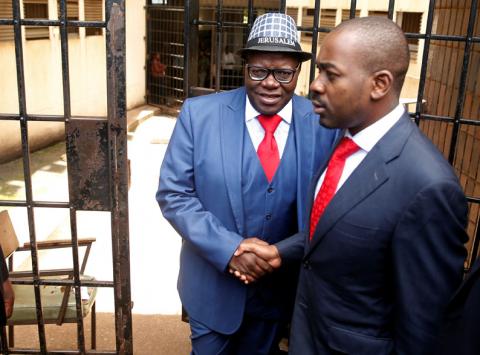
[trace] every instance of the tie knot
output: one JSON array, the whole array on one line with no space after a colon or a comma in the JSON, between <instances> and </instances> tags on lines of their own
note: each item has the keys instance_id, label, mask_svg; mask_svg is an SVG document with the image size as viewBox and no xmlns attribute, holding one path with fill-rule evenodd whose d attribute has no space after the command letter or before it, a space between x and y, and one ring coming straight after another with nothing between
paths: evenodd
<instances>
[{"instance_id":1,"label":"tie knot","mask_svg":"<svg viewBox=\"0 0 480 355\"><path fill-rule=\"evenodd\" d=\"M259 114L258 119L260 123L266 132L273 133L274 133L282 119L279 115L274 115L270 116L264 115L260 115Z\"/></svg>"},{"instance_id":2,"label":"tie knot","mask_svg":"<svg viewBox=\"0 0 480 355\"><path fill-rule=\"evenodd\" d=\"M352 154L359 150L359 146L351 139L347 137L343 137L341 140L334 153L335 156L342 159L345 159Z\"/></svg>"}]
</instances>

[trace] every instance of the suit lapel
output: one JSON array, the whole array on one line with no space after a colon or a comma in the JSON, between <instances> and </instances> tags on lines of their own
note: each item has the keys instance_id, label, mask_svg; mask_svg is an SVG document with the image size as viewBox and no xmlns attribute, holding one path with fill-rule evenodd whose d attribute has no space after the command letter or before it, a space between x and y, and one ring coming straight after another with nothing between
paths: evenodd
<instances>
[{"instance_id":1,"label":"suit lapel","mask_svg":"<svg viewBox=\"0 0 480 355\"><path fill-rule=\"evenodd\" d=\"M244 230L244 219L242 193L241 186L242 172L243 148L245 129L245 90L237 90L230 104L221 106L219 114L220 116L220 135L222 156L222 160L224 171L225 181L231 206L239 234L243 236Z\"/></svg>"},{"instance_id":2,"label":"suit lapel","mask_svg":"<svg viewBox=\"0 0 480 355\"><path fill-rule=\"evenodd\" d=\"M310 112L303 106L296 103L298 99L294 94L293 99L293 114L292 121L294 129L296 148L296 157L298 166L297 171L297 222L300 229L304 221L305 208L308 194L306 194L305 186L309 186L311 173L314 169L315 157L314 153L315 141L315 129L313 124L318 125L318 122L313 120L308 120ZM313 122L304 122L307 120Z\"/></svg>"},{"instance_id":3,"label":"suit lapel","mask_svg":"<svg viewBox=\"0 0 480 355\"><path fill-rule=\"evenodd\" d=\"M312 248L321 241L323 237L335 224L339 219L360 202L366 198L388 179L384 161L372 150L348 179L335 195L325 210L318 223L316 231L310 246Z\"/></svg>"},{"instance_id":4,"label":"suit lapel","mask_svg":"<svg viewBox=\"0 0 480 355\"><path fill-rule=\"evenodd\" d=\"M367 155L361 163L353 172L332 199L318 222L312 242L307 245L306 254L309 254L321 241L327 232L349 211L370 195L383 184L388 180L388 163L399 155L414 125L410 120L409 115L403 115L400 119L380 140Z\"/></svg>"}]
</instances>

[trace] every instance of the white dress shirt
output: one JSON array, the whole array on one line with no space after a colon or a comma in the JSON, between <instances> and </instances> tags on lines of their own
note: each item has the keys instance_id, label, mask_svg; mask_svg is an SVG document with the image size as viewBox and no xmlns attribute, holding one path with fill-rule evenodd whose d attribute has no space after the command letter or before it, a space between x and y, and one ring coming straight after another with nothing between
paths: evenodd
<instances>
[{"instance_id":1,"label":"white dress shirt","mask_svg":"<svg viewBox=\"0 0 480 355\"><path fill-rule=\"evenodd\" d=\"M245 118L246 124L251 140L256 152L258 147L264 138L265 134L265 131L258 119L259 113L251 104L247 95L246 99ZM277 128L274 135L279 152L279 156L281 160L287 140L292 118L292 100L290 100L278 114L282 119Z\"/></svg>"},{"instance_id":2,"label":"white dress shirt","mask_svg":"<svg viewBox=\"0 0 480 355\"><path fill-rule=\"evenodd\" d=\"M351 138L360 148L358 151L349 156L346 160L344 168L336 190L337 192L355 169L359 166L362 161L379 140L383 137L400 118L403 114L405 109L403 105L400 104L386 115L371 125L360 131L354 136L351 135L348 130L345 133L345 137ZM322 174L317 183L315 193L315 197L318 193L325 177L326 169Z\"/></svg>"}]
</instances>

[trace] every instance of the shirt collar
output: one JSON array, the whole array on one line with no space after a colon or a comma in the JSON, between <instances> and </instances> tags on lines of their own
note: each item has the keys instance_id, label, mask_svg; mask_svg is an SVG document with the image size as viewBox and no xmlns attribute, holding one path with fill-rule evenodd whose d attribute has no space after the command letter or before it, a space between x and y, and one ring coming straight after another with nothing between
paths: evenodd
<instances>
[{"instance_id":1,"label":"shirt collar","mask_svg":"<svg viewBox=\"0 0 480 355\"><path fill-rule=\"evenodd\" d=\"M352 137L352 136L348 130L346 131L345 136L351 138L360 148L368 153L374 146L400 118L403 114L405 110L402 104L399 104L391 111L386 115L374 123L359 132Z\"/></svg>"},{"instance_id":2,"label":"shirt collar","mask_svg":"<svg viewBox=\"0 0 480 355\"><path fill-rule=\"evenodd\" d=\"M290 99L286 105L277 113L282 119L285 122L290 125L291 124L292 116L292 99ZM247 94L246 98L245 119L246 123L254 119L261 114L252 106Z\"/></svg>"}]
</instances>

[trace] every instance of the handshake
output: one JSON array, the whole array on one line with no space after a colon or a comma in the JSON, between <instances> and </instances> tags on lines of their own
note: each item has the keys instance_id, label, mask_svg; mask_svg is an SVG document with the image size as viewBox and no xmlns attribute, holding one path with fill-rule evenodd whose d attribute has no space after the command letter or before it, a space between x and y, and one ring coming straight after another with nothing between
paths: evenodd
<instances>
[{"instance_id":1,"label":"handshake","mask_svg":"<svg viewBox=\"0 0 480 355\"><path fill-rule=\"evenodd\" d=\"M272 272L281 266L281 259L277 247L257 238L246 238L241 242L230 261L229 266L229 272L246 284L248 284L257 280L264 275Z\"/></svg>"}]
</instances>

